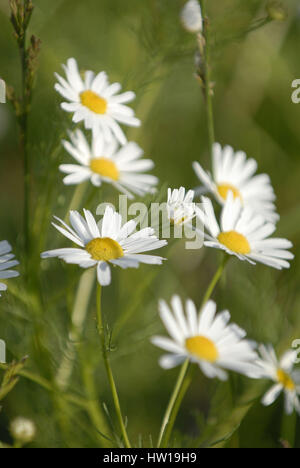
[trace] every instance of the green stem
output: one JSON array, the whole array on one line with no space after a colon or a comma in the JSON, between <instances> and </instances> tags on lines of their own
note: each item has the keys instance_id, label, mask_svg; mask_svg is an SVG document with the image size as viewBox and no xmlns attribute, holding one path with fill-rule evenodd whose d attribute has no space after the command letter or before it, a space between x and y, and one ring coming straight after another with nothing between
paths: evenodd
<instances>
[{"instance_id":1,"label":"green stem","mask_svg":"<svg viewBox=\"0 0 300 468\"><path fill-rule=\"evenodd\" d=\"M221 277L226 265L230 258L227 254L224 254L220 265L214 276L211 281L204 296L201 307L201 310L203 307L210 298L217 284Z\"/></svg>"},{"instance_id":2,"label":"green stem","mask_svg":"<svg viewBox=\"0 0 300 468\"><path fill-rule=\"evenodd\" d=\"M192 380L191 365L189 368L189 358L182 365L177 380L164 416L157 445L159 449L160 447L167 448L176 418L185 394ZM212 280L209 285L202 302L201 310L211 296L223 272L229 257L225 254L221 263Z\"/></svg>"},{"instance_id":3,"label":"green stem","mask_svg":"<svg viewBox=\"0 0 300 468\"><path fill-rule=\"evenodd\" d=\"M85 208L90 209L90 206L93 201L96 194L100 194L101 192L96 187L92 186L90 192L90 193L88 197L85 202Z\"/></svg>"},{"instance_id":4,"label":"green stem","mask_svg":"<svg viewBox=\"0 0 300 468\"><path fill-rule=\"evenodd\" d=\"M93 270L87 270L82 276L78 286L71 318L72 323L72 327L69 334L71 338L67 345L67 350L59 368L56 378L57 385L63 390L67 387L72 374L75 358L75 348L73 344L74 341L80 341L88 310L88 306L92 292L94 284L95 275ZM65 222L68 222L69 211L79 208L86 192L87 184L79 184L75 189L66 214Z\"/></svg>"},{"instance_id":5,"label":"green stem","mask_svg":"<svg viewBox=\"0 0 300 468\"><path fill-rule=\"evenodd\" d=\"M69 212L73 210L78 210L84 197L87 186L87 183L84 183L77 185L75 189L67 210L66 215L64 221L67 222L69 216Z\"/></svg>"},{"instance_id":6,"label":"green stem","mask_svg":"<svg viewBox=\"0 0 300 468\"><path fill-rule=\"evenodd\" d=\"M159 448L163 448L167 447L176 418L179 408L188 387L188 380L185 380L189 369L189 358L183 364L181 368L172 394L164 416L158 440L157 447Z\"/></svg>"},{"instance_id":7,"label":"green stem","mask_svg":"<svg viewBox=\"0 0 300 468\"><path fill-rule=\"evenodd\" d=\"M98 283L97 304L97 321L98 331L100 338L102 346L102 351L104 363L111 391L118 420L121 432L123 437L124 443L126 448L131 448L130 442L127 433L122 414L118 395L117 390L112 371L110 365L107 352L105 336L102 317L101 296L102 287Z\"/></svg>"},{"instance_id":8,"label":"green stem","mask_svg":"<svg viewBox=\"0 0 300 468\"><path fill-rule=\"evenodd\" d=\"M69 338L64 355L58 370L55 381L58 387L63 391L68 388L74 367L76 356L76 351L75 344L81 341L88 311L88 308L95 281L95 272L93 269L89 269L82 274L77 290L73 307L71 321L71 329L69 333Z\"/></svg>"},{"instance_id":9,"label":"green stem","mask_svg":"<svg viewBox=\"0 0 300 468\"><path fill-rule=\"evenodd\" d=\"M205 80L205 91L206 105L208 128L208 132L210 149L211 157L213 153L213 146L215 142L215 136L214 121L213 110L211 80L210 50L210 26L209 21L206 15L206 0L200 0L202 10L202 14L204 19L204 39L206 43L202 44L202 35L199 39L199 47L201 56L204 58Z\"/></svg>"},{"instance_id":10,"label":"green stem","mask_svg":"<svg viewBox=\"0 0 300 468\"><path fill-rule=\"evenodd\" d=\"M26 275L27 271L29 252L30 244L29 246L30 238L29 234L30 218L30 163L27 149L28 117L28 103L26 85L27 87L26 78L27 74L26 51L26 31L19 44L19 48L21 64L22 78L22 108L19 120L20 132L20 143L23 161L24 181L24 243L26 255Z\"/></svg>"},{"instance_id":11,"label":"green stem","mask_svg":"<svg viewBox=\"0 0 300 468\"><path fill-rule=\"evenodd\" d=\"M292 415L287 415L283 408L283 412L281 426L281 440L282 444L287 446L291 448L295 448L296 434L297 417L297 413L295 411Z\"/></svg>"},{"instance_id":12,"label":"green stem","mask_svg":"<svg viewBox=\"0 0 300 468\"><path fill-rule=\"evenodd\" d=\"M24 122L22 126L21 133L21 146L23 154L24 172L24 240L25 250L28 259L30 248L30 238L29 234L30 216L30 167L27 149L27 114L24 118Z\"/></svg>"},{"instance_id":13,"label":"green stem","mask_svg":"<svg viewBox=\"0 0 300 468\"><path fill-rule=\"evenodd\" d=\"M71 320L71 330L69 334L69 340L65 352L55 379L56 383L60 390L64 392L69 386L72 375L76 357L76 350L79 357L79 364L86 395L87 399L86 405L86 409L97 431L108 435L110 431L105 418L104 412L97 402L95 385L92 371L83 358L80 347L77 347L76 344L81 342L83 329L85 324L91 295L94 287L95 277L95 271L91 269L84 272L80 280L75 299Z\"/></svg>"}]
</instances>

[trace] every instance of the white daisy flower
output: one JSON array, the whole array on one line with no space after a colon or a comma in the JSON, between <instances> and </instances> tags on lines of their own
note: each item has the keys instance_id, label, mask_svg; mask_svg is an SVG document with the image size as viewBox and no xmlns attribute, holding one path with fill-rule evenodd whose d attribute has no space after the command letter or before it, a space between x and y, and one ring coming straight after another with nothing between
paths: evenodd
<instances>
[{"instance_id":1,"label":"white daisy flower","mask_svg":"<svg viewBox=\"0 0 300 468\"><path fill-rule=\"evenodd\" d=\"M300 370L293 370L297 356L297 352L292 350L286 351L279 361L277 358L274 349L271 345L268 346L260 345L259 349L262 359L258 359L258 377L272 380L274 384L262 399L262 404L266 406L272 405L282 391L284 393L285 401L285 410L287 414L291 414L294 409L300 414L300 403L299 399L300 391Z\"/></svg>"},{"instance_id":2,"label":"white daisy flower","mask_svg":"<svg viewBox=\"0 0 300 468\"><path fill-rule=\"evenodd\" d=\"M168 218L172 224L176 225L180 225L188 223L194 218L196 214L195 207L195 203L193 202L194 196L194 191L192 190L186 191L185 187L180 187L180 189L174 189L168 188L167 212Z\"/></svg>"},{"instance_id":3,"label":"white daisy flower","mask_svg":"<svg viewBox=\"0 0 300 468\"><path fill-rule=\"evenodd\" d=\"M202 210L198 208L197 213L201 221L208 230L211 235L205 234L206 241L203 243L208 247L217 248L223 250L230 255L235 255L241 260L247 260L250 264L262 263L277 269L288 268L290 267L288 260L292 260L295 256L286 249L292 248L292 243L286 239L276 238L270 238L276 229L275 225L266 221L262 215L256 214L249 208L243 208L239 198L234 198L232 192L230 192L221 213L220 227L217 221L211 200L205 197L202 198L203 203Z\"/></svg>"},{"instance_id":4,"label":"white daisy flower","mask_svg":"<svg viewBox=\"0 0 300 468\"><path fill-rule=\"evenodd\" d=\"M227 146L222 149L220 143L215 143L213 147L213 171L212 175L204 171L198 162L192 163L196 174L207 190L212 193L220 204L224 205L230 190L235 198L239 198L244 207L249 207L254 211L264 216L266 220L274 223L279 220L279 216L276 212L276 208L273 202L276 198L268 174L254 175L257 169L257 162L253 159L248 159L245 153L241 151L235 153L232 147Z\"/></svg>"},{"instance_id":5,"label":"white daisy flower","mask_svg":"<svg viewBox=\"0 0 300 468\"><path fill-rule=\"evenodd\" d=\"M68 102L64 102L60 105L65 111L74 113L73 117L73 121L77 123L83 120L86 128L91 129L95 132L101 130L104 134L106 140L109 141L114 134L121 144L126 144L126 138L118 123L120 123L130 126L136 127L140 126L140 120L136 118L133 110L124 104L131 102L135 97L134 92L126 92L122 94L117 94L121 89L121 85L117 83L110 84L105 72L101 72L96 75L91 71L86 71L82 80L76 60L73 57L67 60L67 65L63 65L66 75L66 80L56 73L55 75L59 82L55 84L55 88Z\"/></svg>"},{"instance_id":6,"label":"white daisy flower","mask_svg":"<svg viewBox=\"0 0 300 468\"><path fill-rule=\"evenodd\" d=\"M19 276L19 272L10 269L20 264L15 258L14 254L11 253L12 249L11 245L5 240L0 242L0 279L6 279ZM0 291L7 291L7 285L0 282Z\"/></svg>"},{"instance_id":7,"label":"white daisy flower","mask_svg":"<svg viewBox=\"0 0 300 468\"><path fill-rule=\"evenodd\" d=\"M205 375L210 378L216 377L222 380L227 380L227 373L223 369L232 370L250 376L255 375L256 368L254 363L258 356L254 350L254 344L245 339L246 332L234 324L229 324L230 313L226 310L216 316L216 304L212 301L207 302L202 311L198 315L195 305L189 298L186 302L185 313L179 296L173 296L170 309L165 301L161 300L159 304L160 316L171 338L156 336L151 339L153 344L169 352L160 359L160 365L166 369L172 368L183 362L188 358L192 363L197 363Z\"/></svg>"},{"instance_id":8,"label":"white daisy flower","mask_svg":"<svg viewBox=\"0 0 300 468\"><path fill-rule=\"evenodd\" d=\"M153 192L158 180L155 176L142 173L145 171L152 169L154 165L153 161L149 159L141 159L143 152L141 148L135 143L131 142L126 144L120 148L116 139L112 138L111 142L106 142L102 133L92 134L92 142L90 146L82 131L78 130L70 135L71 142L63 140L64 147L79 164L63 164L59 167L62 172L68 174L64 179L65 185L78 184L89 179L93 185L98 187L104 182L112 184L118 190L132 198L132 193L142 196L149 192Z\"/></svg>"},{"instance_id":9,"label":"white daisy flower","mask_svg":"<svg viewBox=\"0 0 300 468\"><path fill-rule=\"evenodd\" d=\"M55 218L62 226L52 223L55 228L81 248L65 248L47 251L41 254L42 258L58 257L67 263L76 264L83 268L97 267L97 272L98 282L103 286L111 284L111 274L110 265L118 266L124 269L129 268L138 268L140 263L156 265L161 265L164 258L156 256L143 254L143 252L159 249L168 243L164 240L160 240L155 236L153 228L145 228L135 233L136 223L133 219L122 226L122 219L121 215L108 206L105 211L102 221L101 227L99 227L90 211L84 210L85 219L76 211L70 211L70 221L72 228L70 227L60 219L56 217Z\"/></svg>"},{"instance_id":10,"label":"white daisy flower","mask_svg":"<svg viewBox=\"0 0 300 468\"><path fill-rule=\"evenodd\" d=\"M182 10L180 15L182 24L185 29L189 32L193 33L197 33L202 32L203 28L203 21L201 8L198 0L188 0L184 6Z\"/></svg>"}]
</instances>

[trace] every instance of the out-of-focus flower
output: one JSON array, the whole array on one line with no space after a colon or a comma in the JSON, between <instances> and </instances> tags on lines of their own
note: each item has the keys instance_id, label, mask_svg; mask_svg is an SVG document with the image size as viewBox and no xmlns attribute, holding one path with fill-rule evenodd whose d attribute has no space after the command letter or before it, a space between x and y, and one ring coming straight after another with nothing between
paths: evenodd
<instances>
[{"instance_id":1,"label":"out-of-focus flower","mask_svg":"<svg viewBox=\"0 0 300 468\"><path fill-rule=\"evenodd\" d=\"M70 135L71 142L63 140L63 144L65 148L70 154L79 164L62 164L59 169L68 175L64 178L65 185L78 184L89 179L92 184L99 187L103 182L110 183L117 189L131 198L133 198L132 193L142 196L149 192L153 192L158 180L155 176L142 173L145 171L152 169L154 165L153 161L149 159L142 159L143 151L135 142L129 142L120 148L116 139L114 138L109 142L105 141L102 133L93 134L91 147L82 132L78 130Z\"/></svg>"},{"instance_id":2,"label":"out-of-focus flower","mask_svg":"<svg viewBox=\"0 0 300 468\"><path fill-rule=\"evenodd\" d=\"M266 220L273 222L277 222L279 218L274 204L275 196L268 174L254 175L257 169L257 162L253 159L248 159L245 153L241 151L235 152L231 146L227 146L222 149L221 144L215 143L213 147L212 175L204 171L199 162L194 162L193 167L198 177L208 191L212 193L220 204L224 205L229 192L233 192L234 198L240 199L244 207L249 207L255 212L264 216Z\"/></svg>"},{"instance_id":3,"label":"out-of-focus flower","mask_svg":"<svg viewBox=\"0 0 300 468\"><path fill-rule=\"evenodd\" d=\"M180 189L173 189L169 188L168 191L167 210L168 218L172 224L177 225L185 224L190 222L194 218L196 214L195 209L195 203L193 202L194 196L194 191L192 190L186 191L185 187L180 187Z\"/></svg>"},{"instance_id":4,"label":"out-of-focus flower","mask_svg":"<svg viewBox=\"0 0 300 468\"><path fill-rule=\"evenodd\" d=\"M189 32L193 33L197 33L202 32L203 28L203 21L201 9L200 5L198 0L188 0L182 10L180 15L182 24L185 29Z\"/></svg>"},{"instance_id":5,"label":"out-of-focus flower","mask_svg":"<svg viewBox=\"0 0 300 468\"><path fill-rule=\"evenodd\" d=\"M36 432L36 428L34 422L26 418L22 417L18 417L12 421L10 425L10 431L12 436L15 440L20 442L23 444L29 443L35 438Z\"/></svg>"},{"instance_id":6,"label":"out-of-focus flower","mask_svg":"<svg viewBox=\"0 0 300 468\"><path fill-rule=\"evenodd\" d=\"M278 360L274 349L270 344L269 346L261 345L259 349L261 356L257 363L258 367L257 373L258 378L271 380L275 383L264 396L262 400L263 405L268 406L272 404L277 398L282 391L284 393L285 401L285 410L287 414L291 414L294 409L300 414L300 403L299 399L300 391L300 370L294 370L294 366L297 356L297 352L293 350L288 351Z\"/></svg>"}]
</instances>

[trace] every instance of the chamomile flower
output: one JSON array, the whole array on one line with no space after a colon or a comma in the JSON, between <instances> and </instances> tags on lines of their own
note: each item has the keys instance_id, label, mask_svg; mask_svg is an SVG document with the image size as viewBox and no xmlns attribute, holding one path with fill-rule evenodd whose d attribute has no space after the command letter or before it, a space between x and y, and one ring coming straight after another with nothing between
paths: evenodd
<instances>
[{"instance_id":1,"label":"chamomile flower","mask_svg":"<svg viewBox=\"0 0 300 468\"><path fill-rule=\"evenodd\" d=\"M291 414L294 409L300 414L300 403L299 399L300 391L300 374L299 370L294 370L294 366L297 356L297 352L293 350L288 351L278 360L273 347L271 346L260 345L259 349L261 356L257 363L258 365L258 374L259 378L272 380L274 384L264 396L261 403L266 406L272 405L282 391L284 393L285 403L285 410L287 414Z\"/></svg>"},{"instance_id":2,"label":"chamomile flower","mask_svg":"<svg viewBox=\"0 0 300 468\"><path fill-rule=\"evenodd\" d=\"M154 234L153 228L145 228L134 233L136 229L136 223L133 219L122 226L122 219L121 215L108 206L105 211L102 221L101 227L99 227L90 211L84 210L84 218L76 211L70 211L70 221L72 228L55 216L55 218L62 226L52 223L54 227L66 237L75 243L79 248L65 248L47 251L41 254L41 258L57 257L70 264L77 264L83 268L87 268L96 267L98 282L103 286L111 284L111 274L110 265L114 266L118 266L124 269L129 268L138 268L140 263L156 265L161 265L164 258L152 255L144 254L144 252L155 250L167 245L167 241L158 239Z\"/></svg>"},{"instance_id":3,"label":"chamomile flower","mask_svg":"<svg viewBox=\"0 0 300 468\"><path fill-rule=\"evenodd\" d=\"M115 188L124 193L131 198L133 198L132 193L142 196L148 192L153 192L154 187L159 180L154 176L142 172L152 169L154 165L153 161L149 159L141 159L143 151L136 143L130 142L119 148L117 140L113 137L110 142L106 142L102 133L92 134L92 141L90 146L82 131L78 130L70 135L71 142L63 140L63 144L65 148L78 164L62 164L59 169L68 175L64 178L65 185L78 184L86 180L90 180L92 184L98 187L104 182L112 184Z\"/></svg>"},{"instance_id":4,"label":"chamomile flower","mask_svg":"<svg viewBox=\"0 0 300 468\"><path fill-rule=\"evenodd\" d=\"M190 222L194 218L196 214L195 209L195 203L193 202L194 196L194 191L192 190L186 191L184 187L180 187L180 189L174 189L168 188L167 212L168 218L172 224L177 225L185 224Z\"/></svg>"},{"instance_id":5,"label":"chamomile flower","mask_svg":"<svg viewBox=\"0 0 300 468\"><path fill-rule=\"evenodd\" d=\"M84 121L85 127L96 132L100 130L104 133L105 138L108 142L114 134L121 144L126 144L126 138L120 127L119 123L135 127L140 126L140 120L136 118L133 110L125 105L133 100L136 95L132 92L127 92L120 94L121 86L119 83L110 84L106 72L101 72L96 75L91 71L86 71L83 80L79 72L77 63L74 58L70 58L63 67L66 75L66 80L56 73L55 75L59 82L55 84L55 89L69 102L64 102L60 105L65 111L73 113L73 121L76 122Z\"/></svg>"},{"instance_id":6,"label":"chamomile flower","mask_svg":"<svg viewBox=\"0 0 300 468\"><path fill-rule=\"evenodd\" d=\"M5 240L0 242L0 279L6 279L19 276L19 272L10 269L20 264L15 258L14 254L11 253L12 249L11 245ZM7 285L0 282L0 291L7 291Z\"/></svg>"},{"instance_id":7,"label":"chamomile flower","mask_svg":"<svg viewBox=\"0 0 300 468\"><path fill-rule=\"evenodd\" d=\"M293 259L294 255L286 249L292 248L292 243L286 239L278 238L269 238L277 228L274 224L266 221L262 215L256 214L248 207L244 209L239 198L234 198L233 193L230 192L221 213L220 227L217 221L211 201L205 197L202 198L203 204L202 209L197 209L197 214L202 222L209 232L209 234L204 234L207 240L203 243L208 247L224 250L227 254L236 256L241 260L247 260L250 264L262 263L277 269L288 268L290 266L288 261Z\"/></svg>"},{"instance_id":8,"label":"chamomile flower","mask_svg":"<svg viewBox=\"0 0 300 468\"><path fill-rule=\"evenodd\" d=\"M248 159L245 153L241 151L235 152L232 147L227 146L222 149L221 144L215 143L213 147L213 171L212 175L204 171L198 162L192 163L196 174L207 190L212 193L220 204L224 206L229 192L233 192L234 198L239 198L244 207L250 207L253 211L262 215L267 220L274 223L279 220L279 216L276 212L276 208L273 202L276 198L268 175L264 174L254 175L257 169L257 162L253 159Z\"/></svg>"},{"instance_id":9,"label":"chamomile flower","mask_svg":"<svg viewBox=\"0 0 300 468\"><path fill-rule=\"evenodd\" d=\"M255 344L245 339L246 332L234 324L229 324L230 314L227 310L216 315L216 304L212 301L207 302L198 315L195 304L190 299L186 301L185 310L179 296L173 296L170 309L166 302L161 300L159 304L160 317L171 338L156 336L151 339L151 342L169 353L160 358L160 365L166 369L172 368L182 363L188 358L192 363L197 363L204 374L210 378L216 377L222 380L227 380L226 370L232 370L250 376L255 375L256 368L254 363L258 356L254 350Z\"/></svg>"}]
</instances>

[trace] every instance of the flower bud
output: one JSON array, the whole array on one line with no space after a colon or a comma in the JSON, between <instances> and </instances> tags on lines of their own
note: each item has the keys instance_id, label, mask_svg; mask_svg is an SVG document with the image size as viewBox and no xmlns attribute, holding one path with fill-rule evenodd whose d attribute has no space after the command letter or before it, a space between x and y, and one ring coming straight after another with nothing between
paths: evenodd
<instances>
[{"instance_id":1,"label":"flower bud","mask_svg":"<svg viewBox=\"0 0 300 468\"><path fill-rule=\"evenodd\" d=\"M202 32L203 28L203 21L201 9L200 5L198 0L188 0L188 1L183 8L181 12L181 21L184 28L189 32L193 33L197 33Z\"/></svg>"},{"instance_id":2,"label":"flower bud","mask_svg":"<svg viewBox=\"0 0 300 468\"><path fill-rule=\"evenodd\" d=\"M34 438L36 433L36 429L35 424L30 420L22 417L18 417L12 421L10 425L10 432L12 436L15 440L20 442L24 444L31 442Z\"/></svg>"}]
</instances>

